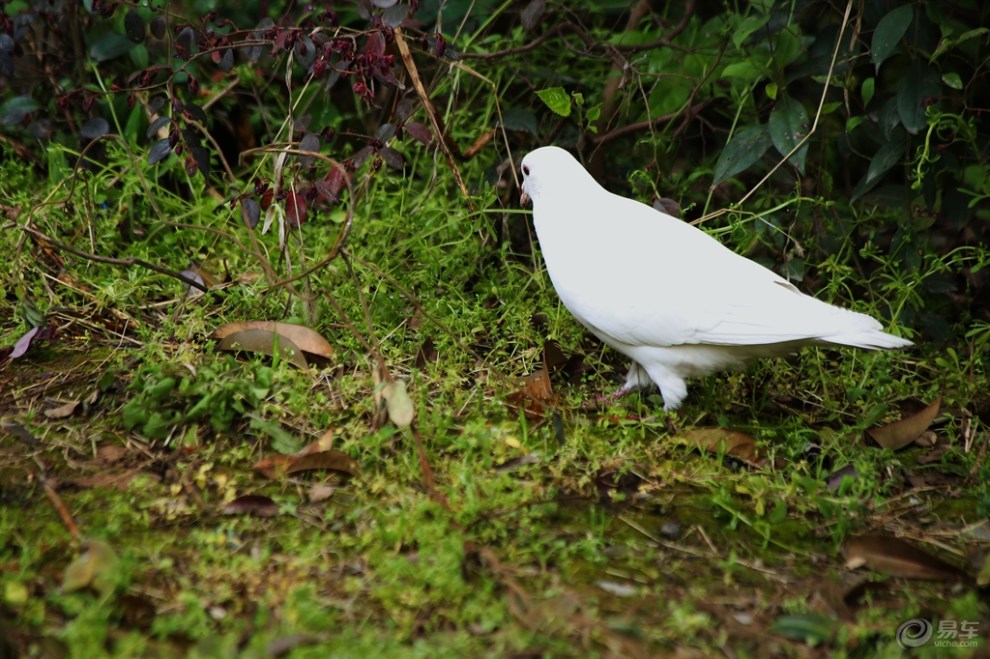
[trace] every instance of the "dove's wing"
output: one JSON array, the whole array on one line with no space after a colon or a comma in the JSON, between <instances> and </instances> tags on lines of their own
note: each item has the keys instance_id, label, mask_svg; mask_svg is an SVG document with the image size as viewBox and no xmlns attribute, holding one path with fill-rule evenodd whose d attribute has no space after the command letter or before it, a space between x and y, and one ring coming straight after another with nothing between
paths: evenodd
<instances>
[{"instance_id":1,"label":"dove's wing","mask_svg":"<svg viewBox=\"0 0 990 659\"><path fill-rule=\"evenodd\" d=\"M549 232L551 239L543 242L544 254L556 289L570 311L607 342L630 345L676 346L694 344L736 346L822 341L869 347L888 347L873 334L880 333L881 325L871 317L824 303L804 294L770 270L735 253L700 230L638 202L602 190L598 200L570 197L552 209L552 216L568 219L540 228L541 237ZM552 240L559 225L565 227L572 240ZM589 245L591 251L576 249L576 245ZM567 251L555 249L556 244L567 246ZM588 212L598 207L608 211Z\"/></svg>"}]
</instances>

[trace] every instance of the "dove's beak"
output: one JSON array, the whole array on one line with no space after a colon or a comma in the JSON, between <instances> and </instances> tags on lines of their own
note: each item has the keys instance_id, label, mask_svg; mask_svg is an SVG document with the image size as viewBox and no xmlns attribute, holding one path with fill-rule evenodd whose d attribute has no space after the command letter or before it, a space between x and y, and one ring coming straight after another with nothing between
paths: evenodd
<instances>
[{"instance_id":1,"label":"dove's beak","mask_svg":"<svg viewBox=\"0 0 990 659\"><path fill-rule=\"evenodd\" d=\"M521 187L521 194L520 201L522 206L529 206L530 198L526 191L525 184L524 182Z\"/></svg>"}]
</instances>

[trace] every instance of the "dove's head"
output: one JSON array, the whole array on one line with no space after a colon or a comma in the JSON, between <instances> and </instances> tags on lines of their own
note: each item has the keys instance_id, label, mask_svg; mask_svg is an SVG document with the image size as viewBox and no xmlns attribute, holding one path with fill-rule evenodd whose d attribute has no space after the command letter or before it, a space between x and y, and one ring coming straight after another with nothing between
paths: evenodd
<instances>
[{"instance_id":1,"label":"dove's head","mask_svg":"<svg viewBox=\"0 0 990 659\"><path fill-rule=\"evenodd\" d=\"M599 187L597 183L578 161L568 152L554 145L536 149L525 156L522 161L521 172L523 177L521 202L524 206L531 199L535 206L541 198L552 197L564 198L574 195L577 190L586 190Z\"/></svg>"}]
</instances>

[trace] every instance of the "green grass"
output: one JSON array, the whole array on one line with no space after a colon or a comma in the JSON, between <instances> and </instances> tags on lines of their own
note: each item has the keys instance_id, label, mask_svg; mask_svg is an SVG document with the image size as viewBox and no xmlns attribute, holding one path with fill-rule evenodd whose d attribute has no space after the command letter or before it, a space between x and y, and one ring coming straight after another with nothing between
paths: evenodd
<instances>
[{"instance_id":1,"label":"green grass","mask_svg":"<svg viewBox=\"0 0 990 659\"><path fill-rule=\"evenodd\" d=\"M352 270L340 258L296 285L304 299L268 285L256 260L225 234L247 241L236 214L205 195L176 195L111 143L107 167L47 191L26 167L4 159L4 206L32 210L5 226L0 282L15 311L0 327L5 346L24 334L32 306L63 325L63 331L3 372L0 412L35 435L36 445L7 433L0 441L0 459L9 478L0 479L0 574L4 631L27 656L269 656L271 643L295 645L291 656L501 656L520 652L562 656L660 654L687 647L707 656L731 647L740 657L803 653L803 643L767 631L782 616L823 615L831 626L819 643L833 656L895 656L894 632L902 621L916 616L988 624L987 603L974 588L845 569L841 549L848 538L864 532L902 535L961 565L964 553L986 546L959 529L984 519L990 507L986 461L986 328L974 322L956 328L951 348L923 341L906 353L816 351L693 382L680 427L721 426L749 433L769 459L763 468L751 469L732 457L701 452L671 435L657 395L632 396L598 411L582 403L614 388L626 365L587 336L559 304L547 277L519 245L526 214L502 208L479 163L464 167L480 211L470 214L448 176L423 185L434 164L425 156L413 157L406 176L374 175L355 209ZM809 263L825 297L882 316L912 309L914 285L939 271L988 261L986 248L925 256L915 279L876 249L853 255L850 242L824 263ZM286 318L307 322L329 339L337 355L323 370L301 371L285 362L218 352L207 334L226 321ZM56 278L17 226L29 222L81 248L147 260L177 272L196 259L237 283L197 301L181 301L185 286L161 274L65 256L69 280ZM60 581L79 548L38 481L42 466L83 535L108 542L118 554L112 593L61 591ZM927 449L881 450L862 442L863 429L897 417L901 401L942 395L944 406L936 431L946 451L929 463ZM309 444L328 430L361 470L353 479L312 471L272 481L251 470L257 460ZM408 379L419 434L442 501L429 492L413 436L376 417L374 361L364 343L372 344L394 376ZM510 399L521 378L539 367L545 340L582 359L584 371L554 373L556 394L529 417ZM295 273L320 259L335 238L340 218L316 215L287 243ZM225 503L244 493L269 496L280 510L274 518L220 514ZM758 251L768 236L760 223L739 216L723 239ZM68 419L47 418L53 400L92 400ZM859 475L835 492L826 489L825 477L850 463ZM274 235L259 236L277 272L286 268ZM129 343L107 328L121 313L130 317ZM145 238L124 241L118 228L125 215ZM416 355L429 339L438 359L416 369ZM334 486L331 498L315 503L308 498L316 485ZM119 195L107 193L118 174L127 182ZM203 228L168 226L162 218ZM854 595L851 580L867 581Z\"/></svg>"}]
</instances>

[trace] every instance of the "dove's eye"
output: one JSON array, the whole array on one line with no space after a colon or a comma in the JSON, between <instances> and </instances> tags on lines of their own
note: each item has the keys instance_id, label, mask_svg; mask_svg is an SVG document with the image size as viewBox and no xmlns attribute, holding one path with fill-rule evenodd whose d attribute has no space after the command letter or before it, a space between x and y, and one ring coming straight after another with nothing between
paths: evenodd
<instances>
[{"instance_id":1,"label":"dove's eye","mask_svg":"<svg viewBox=\"0 0 990 659\"><path fill-rule=\"evenodd\" d=\"M522 172L524 176L528 176L530 174L530 170L529 166L523 164L522 168Z\"/></svg>"}]
</instances>

